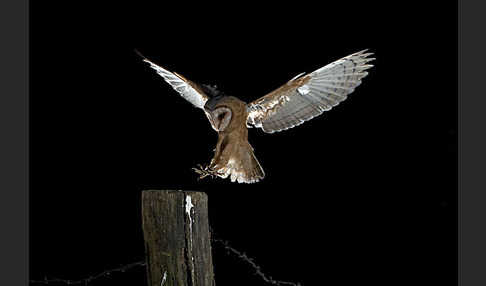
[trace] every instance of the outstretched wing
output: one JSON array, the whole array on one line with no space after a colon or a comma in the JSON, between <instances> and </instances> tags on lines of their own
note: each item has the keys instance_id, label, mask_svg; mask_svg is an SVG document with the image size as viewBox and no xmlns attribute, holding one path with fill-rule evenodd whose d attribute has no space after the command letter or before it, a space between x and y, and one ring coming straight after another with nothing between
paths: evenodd
<instances>
[{"instance_id":1,"label":"outstretched wing","mask_svg":"<svg viewBox=\"0 0 486 286\"><path fill-rule=\"evenodd\" d=\"M185 78L181 75L174 72L173 73L165 69L149 60L139 53L137 52L143 59L143 61L149 63L152 68L161 76L163 77L165 81L171 85L182 97L191 103L196 107L203 109L208 97L202 90L198 85L189 80Z\"/></svg>"},{"instance_id":2,"label":"outstretched wing","mask_svg":"<svg viewBox=\"0 0 486 286\"><path fill-rule=\"evenodd\" d=\"M364 50L340 59L325 66L307 75L302 74L291 80L284 85L270 93L248 104L248 112L247 125L250 127L256 127L260 128L267 133L271 133L288 129L301 124L319 115L337 105L346 99L348 94L354 91L357 86L361 84L361 79L368 74L365 70L373 66L367 63L375 58L368 58L373 53L368 53Z\"/></svg>"}]
</instances>

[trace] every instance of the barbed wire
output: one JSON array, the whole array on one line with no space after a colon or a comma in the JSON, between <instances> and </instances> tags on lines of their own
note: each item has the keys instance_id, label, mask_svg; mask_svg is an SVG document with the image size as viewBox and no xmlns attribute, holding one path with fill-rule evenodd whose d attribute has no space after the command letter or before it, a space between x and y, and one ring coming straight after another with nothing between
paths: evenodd
<instances>
[{"instance_id":1,"label":"barbed wire","mask_svg":"<svg viewBox=\"0 0 486 286\"><path fill-rule=\"evenodd\" d=\"M262 278L264 281L270 284L275 285L279 285L302 286L300 283L296 283L284 281L276 280L269 276L263 273L260 266L255 263L253 259L249 257L243 252L241 252L237 250L230 246L228 242L224 240L216 238L213 238L212 241L220 243L226 250L234 254L235 255L239 258L243 260L248 264L255 270L255 274Z\"/></svg>"},{"instance_id":2,"label":"barbed wire","mask_svg":"<svg viewBox=\"0 0 486 286\"><path fill-rule=\"evenodd\" d=\"M97 280L101 278L110 276L115 273L120 272L125 272L134 268L141 266L146 266L146 261L139 261L133 263L122 266L117 268L109 269L97 274L89 276L88 277L76 280L53 278L48 279L46 276L44 280L30 280L30 284L59 285L88 285L91 281Z\"/></svg>"},{"instance_id":3,"label":"barbed wire","mask_svg":"<svg viewBox=\"0 0 486 286\"><path fill-rule=\"evenodd\" d=\"M139 261L133 263L122 266L117 268L109 269L97 274L88 276L88 277L76 280L65 279L57 278L51 278L49 280L46 276L44 280L30 280L30 284L57 285L83 285L87 286L91 282L99 279L104 277L108 277L115 273L121 272L122 273L137 267L146 266L146 261ZM215 236L214 232L212 232L213 237L211 240L222 245L224 249L233 254L244 261L248 264L255 270L255 274L261 278L267 283L274 285L281 286L285 285L294 286L303 286L299 283L296 283L284 281L276 280L270 276L263 273L260 266L255 263L253 259L249 257L243 252L239 251L232 247L230 245L227 241L217 238Z\"/></svg>"}]
</instances>

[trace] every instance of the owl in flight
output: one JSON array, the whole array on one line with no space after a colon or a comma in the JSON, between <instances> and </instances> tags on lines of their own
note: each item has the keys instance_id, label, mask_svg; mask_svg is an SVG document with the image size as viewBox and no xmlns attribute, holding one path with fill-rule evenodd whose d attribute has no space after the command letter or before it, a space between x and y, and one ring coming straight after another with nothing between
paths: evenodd
<instances>
[{"instance_id":1,"label":"owl in flight","mask_svg":"<svg viewBox=\"0 0 486 286\"><path fill-rule=\"evenodd\" d=\"M331 109L346 99L348 94L353 92L367 74L366 70L373 66L368 63L374 59L369 57L373 53L368 53L364 50L350 55L335 61L308 74L301 73L277 89L252 102L247 103L233 96L224 95L213 87L206 85L199 85L174 72L171 72L140 55L151 67L185 99L198 108L202 109L206 115L212 127L219 134L214 156L209 165L193 169L203 178L207 176L225 178L230 177L232 182L245 183L253 183L263 179L265 174L262 168L254 154L252 146L248 143L248 128L260 128L266 133L272 133L285 130L299 125Z\"/></svg>"}]
</instances>

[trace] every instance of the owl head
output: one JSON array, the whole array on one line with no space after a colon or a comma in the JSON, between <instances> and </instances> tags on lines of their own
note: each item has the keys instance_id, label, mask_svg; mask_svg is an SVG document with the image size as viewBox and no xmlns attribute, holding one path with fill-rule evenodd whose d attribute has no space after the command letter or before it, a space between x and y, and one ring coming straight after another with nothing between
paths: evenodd
<instances>
[{"instance_id":1,"label":"owl head","mask_svg":"<svg viewBox=\"0 0 486 286\"><path fill-rule=\"evenodd\" d=\"M236 118L243 118L246 114L246 104L242 101L235 97L231 96L218 95L209 99L206 103L204 107L205 112L214 130L218 132L229 132L233 130L237 125L233 122L237 122Z\"/></svg>"}]
</instances>

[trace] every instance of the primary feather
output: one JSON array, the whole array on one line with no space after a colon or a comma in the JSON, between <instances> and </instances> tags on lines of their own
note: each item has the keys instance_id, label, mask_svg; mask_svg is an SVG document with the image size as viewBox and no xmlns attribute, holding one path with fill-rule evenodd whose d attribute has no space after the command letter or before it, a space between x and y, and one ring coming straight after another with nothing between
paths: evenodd
<instances>
[{"instance_id":1,"label":"primary feather","mask_svg":"<svg viewBox=\"0 0 486 286\"><path fill-rule=\"evenodd\" d=\"M148 63L152 68L184 98L195 106L202 109L208 99L208 97L200 87L194 83L188 80L181 75L176 73L173 73L149 60L140 54L142 57L144 62Z\"/></svg>"},{"instance_id":2,"label":"primary feather","mask_svg":"<svg viewBox=\"0 0 486 286\"><path fill-rule=\"evenodd\" d=\"M374 59L367 57L373 54L368 53L364 50L340 59L325 66L305 76L298 76L276 90L248 104L248 115L247 126L262 128L264 132L271 133L288 129L299 125L331 109L347 98L347 95L353 92L355 88L361 84L361 80L369 73L365 71L373 66L367 63Z\"/></svg>"}]
</instances>

